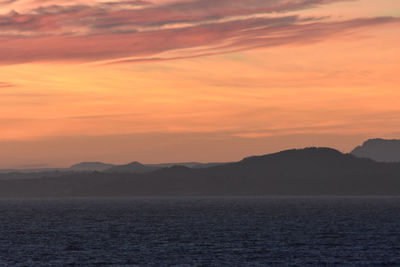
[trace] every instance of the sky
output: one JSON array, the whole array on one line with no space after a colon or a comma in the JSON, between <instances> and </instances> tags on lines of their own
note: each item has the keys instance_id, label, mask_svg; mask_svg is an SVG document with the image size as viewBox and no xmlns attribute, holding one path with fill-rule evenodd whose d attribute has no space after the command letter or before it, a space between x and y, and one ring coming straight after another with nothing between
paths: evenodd
<instances>
[{"instance_id":1,"label":"sky","mask_svg":"<svg viewBox=\"0 0 400 267\"><path fill-rule=\"evenodd\" d=\"M239 160L248 155L272 153L285 149L312 146L329 146L346 153L369 137L400 138L400 0L103 0L0 0L0 168L64 167L81 161L101 161L115 163L138 161L145 163L192 161L210 162Z\"/></svg>"}]
</instances>

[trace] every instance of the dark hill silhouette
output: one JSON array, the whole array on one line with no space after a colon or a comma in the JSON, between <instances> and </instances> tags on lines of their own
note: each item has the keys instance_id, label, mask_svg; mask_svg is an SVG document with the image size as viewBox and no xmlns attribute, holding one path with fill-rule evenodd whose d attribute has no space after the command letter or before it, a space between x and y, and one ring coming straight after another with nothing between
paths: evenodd
<instances>
[{"instance_id":1,"label":"dark hill silhouette","mask_svg":"<svg viewBox=\"0 0 400 267\"><path fill-rule=\"evenodd\" d=\"M355 148L351 153L352 155L363 158L369 158L376 161L381 162L400 162L400 140L392 139L394 140L380 139L370 139L366 141L361 145Z\"/></svg>"},{"instance_id":2,"label":"dark hill silhouette","mask_svg":"<svg viewBox=\"0 0 400 267\"><path fill-rule=\"evenodd\" d=\"M206 163L192 162L172 163L150 164L143 164L139 162L136 161L125 165L117 165L112 167L105 170L104 171L108 173L112 172L119 173L144 173L154 171L160 169L167 168L175 166L184 166L190 168L205 168L220 165L226 163Z\"/></svg>"},{"instance_id":3,"label":"dark hill silhouette","mask_svg":"<svg viewBox=\"0 0 400 267\"><path fill-rule=\"evenodd\" d=\"M110 173L141 173L150 172L159 169L160 167L144 165L136 161L125 165L120 165L109 168L105 170L105 172Z\"/></svg>"},{"instance_id":4,"label":"dark hill silhouette","mask_svg":"<svg viewBox=\"0 0 400 267\"><path fill-rule=\"evenodd\" d=\"M237 162L205 168L190 168L183 166L174 166L145 173L114 173L110 172L74 173L69 173L60 177L48 177L41 179L32 179L0 181L0 197L64 197L75 196L79 197L110 196L169 196L230 195L400 195L400 163L379 163L368 159L360 158L328 148L307 148L298 150L290 150L268 155L249 157Z\"/></svg>"},{"instance_id":5,"label":"dark hill silhouette","mask_svg":"<svg viewBox=\"0 0 400 267\"><path fill-rule=\"evenodd\" d=\"M144 164L147 166L151 166L161 168L165 168L175 166L184 166L190 168L206 168L219 165L225 164L228 162L222 162L224 163L218 162L209 163L191 162L181 162L177 163L170 163L152 164Z\"/></svg>"},{"instance_id":6,"label":"dark hill silhouette","mask_svg":"<svg viewBox=\"0 0 400 267\"><path fill-rule=\"evenodd\" d=\"M102 171L106 170L115 166L114 164L108 164L101 162L82 162L71 166L69 169L69 170L76 171Z\"/></svg>"},{"instance_id":7,"label":"dark hill silhouette","mask_svg":"<svg viewBox=\"0 0 400 267\"><path fill-rule=\"evenodd\" d=\"M47 177L54 176L58 176L63 175L59 172L65 173L64 174L72 172L90 172L97 171L101 172L132 173L141 173L150 172L158 169L167 168L173 166L180 165L185 166L191 168L205 168L220 165L226 163L206 163L192 162L172 163L150 164L143 164L135 161L129 164L121 165L117 165L100 162L83 162L75 164L68 168L44 168L22 169L0 169L0 179L6 180L13 179L36 178L43 176Z\"/></svg>"}]
</instances>

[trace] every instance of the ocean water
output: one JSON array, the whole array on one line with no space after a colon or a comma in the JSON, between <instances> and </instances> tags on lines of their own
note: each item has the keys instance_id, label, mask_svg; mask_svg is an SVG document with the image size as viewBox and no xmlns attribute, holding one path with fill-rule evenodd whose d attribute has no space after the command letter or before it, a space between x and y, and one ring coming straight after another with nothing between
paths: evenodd
<instances>
[{"instance_id":1,"label":"ocean water","mask_svg":"<svg viewBox=\"0 0 400 267\"><path fill-rule=\"evenodd\" d=\"M312 198L281 197L277 198L175 198L95 199L0 200L0 266L169 266L173 265L186 266L275 266L336 265L359 266L400 266L400 198Z\"/></svg>"}]
</instances>

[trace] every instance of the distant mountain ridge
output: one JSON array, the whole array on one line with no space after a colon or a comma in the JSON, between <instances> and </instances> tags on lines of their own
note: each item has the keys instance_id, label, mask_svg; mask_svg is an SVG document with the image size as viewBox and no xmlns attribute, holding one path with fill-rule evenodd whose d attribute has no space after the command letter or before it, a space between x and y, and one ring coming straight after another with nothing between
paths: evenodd
<instances>
[{"instance_id":1,"label":"distant mountain ridge","mask_svg":"<svg viewBox=\"0 0 400 267\"><path fill-rule=\"evenodd\" d=\"M122 164L122 165L99 162L81 162L73 165L68 168L41 168L19 169L0 169L0 174L14 173L31 174L36 177L43 173L51 174L57 172L93 172L93 171L110 173L114 172L119 173L145 173L177 165L185 166L189 168L207 168L222 165L230 164L232 162L214 162L210 163L188 162L169 163L151 164L145 164L135 161L128 164ZM387 139L376 138L367 140L360 146L358 146L350 152L350 154L360 158L367 158L379 162L400 162L400 140L394 139L389 140ZM23 175L23 177L27 177L30 175Z\"/></svg>"},{"instance_id":2,"label":"distant mountain ridge","mask_svg":"<svg viewBox=\"0 0 400 267\"><path fill-rule=\"evenodd\" d=\"M368 158L380 162L400 162L400 140L394 139L390 139L392 140L386 139L377 138L375 139L370 139L364 142L361 146L357 146L354 150L350 152L352 155L363 158Z\"/></svg>"},{"instance_id":3,"label":"distant mountain ridge","mask_svg":"<svg viewBox=\"0 0 400 267\"><path fill-rule=\"evenodd\" d=\"M111 168L104 170L105 172L110 173L114 172L117 173L144 173L175 166L182 166L190 168L206 168L220 165L225 164L227 163L210 163L188 162L172 163L150 164L143 164L139 162L136 161L125 165L117 165Z\"/></svg>"},{"instance_id":4,"label":"distant mountain ridge","mask_svg":"<svg viewBox=\"0 0 400 267\"><path fill-rule=\"evenodd\" d=\"M19 169L0 169L0 174L13 173L30 173L28 174L63 172L91 172L95 171L102 172L115 172L119 173L123 172L134 173L143 173L152 171L177 165L185 166L191 168L205 168L218 165L225 164L225 162L217 163L210 163L188 162L171 163L149 164L143 164L139 162L136 161L126 164L119 165L100 162L81 162L73 165L68 168L41 168Z\"/></svg>"},{"instance_id":5,"label":"distant mountain ridge","mask_svg":"<svg viewBox=\"0 0 400 267\"><path fill-rule=\"evenodd\" d=\"M109 164L101 162L82 162L71 166L69 169L69 170L78 171L103 171L111 168L117 165L112 164Z\"/></svg>"},{"instance_id":6,"label":"distant mountain ridge","mask_svg":"<svg viewBox=\"0 0 400 267\"><path fill-rule=\"evenodd\" d=\"M350 154L344 154L336 150L328 148L307 148L289 150L267 155L247 157L240 161L203 168L191 168L183 166L173 166L143 173L121 172L89 172L67 173L61 176L53 177L48 176L41 179L5 180L0 181L0 197L110 197L133 196L191 196L254 195L400 195L400 163L381 163L368 159L356 157Z\"/></svg>"},{"instance_id":7,"label":"distant mountain ridge","mask_svg":"<svg viewBox=\"0 0 400 267\"><path fill-rule=\"evenodd\" d=\"M105 170L105 172L110 173L141 173L150 172L155 170L159 168L155 167L142 164L136 161L125 165L120 165L114 166Z\"/></svg>"}]
</instances>

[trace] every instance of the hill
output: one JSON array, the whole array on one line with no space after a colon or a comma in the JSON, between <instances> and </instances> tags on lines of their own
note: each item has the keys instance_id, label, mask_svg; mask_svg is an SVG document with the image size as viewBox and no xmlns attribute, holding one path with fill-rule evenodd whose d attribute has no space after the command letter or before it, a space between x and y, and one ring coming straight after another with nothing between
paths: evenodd
<instances>
[{"instance_id":1,"label":"hill","mask_svg":"<svg viewBox=\"0 0 400 267\"><path fill-rule=\"evenodd\" d=\"M115 165L112 164L108 164L100 162L82 162L71 166L69 169L69 170L76 171L102 171L106 170L115 166Z\"/></svg>"},{"instance_id":2,"label":"hill","mask_svg":"<svg viewBox=\"0 0 400 267\"><path fill-rule=\"evenodd\" d=\"M122 196L194 196L227 195L400 195L400 163L380 163L367 159L360 158L328 148L308 148L299 150L289 150L267 155L249 157L237 162L205 168L190 168L183 166L174 166L143 173L116 173L110 172L70 173L60 177L49 177L33 180L32 179L0 181L0 197L66 197L75 196L79 197Z\"/></svg>"},{"instance_id":3,"label":"hill","mask_svg":"<svg viewBox=\"0 0 400 267\"><path fill-rule=\"evenodd\" d=\"M192 162L172 163L150 164L143 164L139 162L136 161L125 165L117 165L110 168L104 170L105 172L110 173L144 173L154 171L160 169L167 168L175 166L184 166L190 168L206 168L221 165L226 163L206 163Z\"/></svg>"},{"instance_id":4,"label":"hill","mask_svg":"<svg viewBox=\"0 0 400 267\"><path fill-rule=\"evenodd\" d=\"M380 162L400 162L400 140L392 139L393 140L381 139L370 139L365 141L362 145L355 148L351 153L352 155L363 158L368 158Z\"/></svg>"},{"instance_id":5,"label":"hill","mask_svg":"<svg viewBox=\"0 0 400 267\"><path fill-rule=\"evenodd\" d=\"M106 169L105 172L110 173L144 173L153 171L158 169L162 167L154 166L150 166L142 164L136 161L125 165L119 165Z\"/></svg>"}]
</instances>

